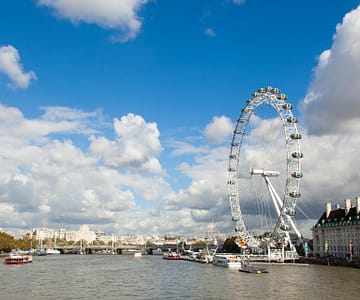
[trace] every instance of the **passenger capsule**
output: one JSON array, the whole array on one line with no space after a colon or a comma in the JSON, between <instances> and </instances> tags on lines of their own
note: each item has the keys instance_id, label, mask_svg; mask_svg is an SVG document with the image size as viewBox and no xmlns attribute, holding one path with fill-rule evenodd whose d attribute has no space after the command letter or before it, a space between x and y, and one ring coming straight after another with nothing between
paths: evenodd
<instances>
[{"instance_id":1,"label":"passenger capsule","mask_svg":"<svg viewBox=\"0 0 360 300\"><path fill-rule=\"evenodd\" d=\"M301 134L297 133L294 133L290 135L291 139L296 140L297 139L301 139L301 137L302 139Z\"/></svg>"},{"instance_id":2,"label":"passenger capsule","mask_svg":"<svg viewBox=\"0 0 360 300\"><path fill-rule=\"evenodd\" d=\"M278 100L285 101L287 98L288 97L284 94L279 94L277 97Z\"/></svg>"},{"instance_id":3,"label":"passenger capsule","mask_svg":"<svg viewBox=\"0 0 360 300\"><path fill-rule=\"evenodd\" d=\"M258 97L259 95L259 93L258 92L254 92L252 95L252 97Z\"/></svg>"},{"instance_id":4,"label":"passenger capsule","mask_svg":"<svg viewBox=\"0 0 360 300\"><path fill-rule=\"evenodd\" d=\"M291 110L293 108L292 104L288 103L286 103L281 107L285 110Z\"/></svg>"},{"instance_id":5,"label":"passenger capsule","mask_svg":"<svg viewBox=\"0 0 360 300\"><path fill-rule=\"evenodd\" d=\"M230 168L232 167L228 168L229 173L230 172L233 172L237 170L234 168Z\"/></svg>"},{"instance_id":6,"label":"passenger capsule","mask_svg":"<svg viewBox=\"0 0 360 300\"><path fill-rule=\"evenodd\" d=\"M271 92L273 88L271 86L267 86L265 89L266 92Z\"/></svg>"},{"instance_id":7,"label":"passenger capsule","mask_svg":"<svg viewBox=\"0 0 360 300\"><path fill-rule=\"evenodd\" d=\"M272 93L277 94L281 93L279 92L281 91L277 88L273 88L272 91Z\"/></svg>"},{"instance_id":8,"label":"passenger capsule","mask_svg":"<svg viewBox=\"0 0 360 300\"><path fill-rule=\"evenodd\" d=\"M289 208L286 210L286 214L290 216L295 216L296 214L295 209L291 208Z\"/></svg>"},{"instance_id":9,"label":"passenger capsule","mask_svg":"<svg viewBox=\"0 0 360 300\"><path fill-rule=\"evenodd\" d=\"M303 158L303 153L299 152L294 152L291 154L293 158L300 158L298 159Z\"/></svg>"},{"instance_id":10,"label":"passenger capsule","mask_svg":"<svg viewBox=\"0 0 360 300\"><path fill-rule=\"evenodd\" d=\"M247 100L246 101L247 104L251 103L252 99L249 99Z\"/></svg>"},{"instance_id":11,"label":"passenger capsule","mask_svg":"<svg viewBox=\"0 0 360 300\"><path fill-rule=\"evenodd\" d=\"M243 134L243 131L239 130L234 130L233 133L236 134Z\"/></svg>"},{"instance_id":12,"label":"passenger capsule","mask_svg":"<svg viewBox=\"0 0 360 300\"><path fill-rule=\"evenodd\" d=\"M295 198L299 198L301 196L299 192L295 191L291 192L289 194L290 197Z\"/></svg>"},{"instance_id":13,"label":"passenger capsule","mask_svg":"<svg viewBox=\"0 0 360 300\"><path fill-rule=\"evenodd\" d=\"M239 145L239 143L238 142L235 142L231 143L231 146L234 147L238 147Z\"/></svg>"},{"instance_id":14,"label":"passenger capsule","mask_svg":"<svg viewBox=\"0 0 360 300\"><path fill-rule=\"evenodd\" d=\"M258 91L260 93L265 93L265 88L259 88Z\"/></svg>"},{"instance_id":15,"label":"passenger capsule","mask_svg":"<svg viewBox=\"0 0 360 300\"><path fill-rule=\"evenodd\" d=\"M289 227L287 225L283 224L281 226L280 224L280 229L284 231L288 231L289 229Z\"/></svg>"},{"instance_id":16,"label":"passenger capsule","mask_svg":"<svg viewBox=\"0 0 360 300\"><path fill-rule=\"evenodd\" d=\"M227 183L227 184L234 185L235 183L235 181L231 180L230 179Z\"/></svg>"},{"instance_id":17,"label":"passenger capsule","mask_svg":"<svg viewBox=\"0 0 360 300\"><path fill-rule=\"evenodd\" d=\"M236 159L237 156L234 154L232 154L228 156L230 157L228 158L232 159Z\"/></svg>"},{"instance_id":18,"label":"passenger capsule","mask_svg":"<svg viewBox=\"0 0 360 300\"><path fill-rule=\"evenodd\" d=\"M294 178L302 178L303 176L302 172L298 171L294 171L296 172L291 173L291 176Z\"/></svg>"},{"instance_id":19,"label":"passenger capsule","mask_svg":"<svg viewBox=\"0 0 360 300\"><path fill-rule=\"evenodd\" d=\"M287 118L287 122L290 123L297 123L298 122L297 118L292 116L292 117Z\"/></svg>"}]
</instances>

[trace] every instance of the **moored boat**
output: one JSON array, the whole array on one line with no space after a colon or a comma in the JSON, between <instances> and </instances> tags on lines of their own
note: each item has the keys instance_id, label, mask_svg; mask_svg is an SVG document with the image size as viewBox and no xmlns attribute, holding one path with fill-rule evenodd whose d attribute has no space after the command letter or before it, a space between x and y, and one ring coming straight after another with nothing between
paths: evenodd
<instances>
[{"instance_id":1,"label":"moored boat","mask_svg":"<svg viewBox=\"0 0 360 300\"><path fill-rule=\"evenodd\" d=\"M180 254L176 252L165 252L163 255L163 259L172 260L180 260L181 258Z\"/></svg>"},{"instance_id":2,"label":"moored boat","mask_svg":"<svg viewBox=\"0 0 360 300\"><path fill-rule=\"evenodd\" d=\"M134 255L134 257L138 257L136 258L142 257L142 252L135 252Z\"/></svg>"},{"instance_id":3,"label":"moored boat","mask_svg":"<svg viewBox=\"0 0 360 300\"><path fill-rule=\"evenodd\" d=\"M212 263L213 259L213 255L209 254L208 254L205 252L184 251L186 252L184 254L180 256L181 260L191 261L195 262L204 263Z\"/></svg>"},{"instance_id":4,"label":"moored boat","mask_svg":"<svg viewBox=\"0 0 360 300\"><path fill-rule=\"evenodd\" d=\"M269 273L265 268L257 267L249 265L244 265L243 267L239 268L238 272L253 273L260 274L265 273Z\"/></svg>"},{"instance_id":5,"label":"moored boat","mask_svg":"<svg viewBox=\"0 0 360 300\"><path fill-rule=\"evenodd\" d=\"M244 258L239 255L226 253L218 253L220 254L215 254L213 257L213 263L214 265L226 267L231 268L241 268L243 265Z\"/></svg>"},{"instance_id":6,"label":"moored boat","mask_svg":"<svg viewBox=\"0 0 360 300\"><path fill-rule=\"evenodd\" d=\"M46 255L57 255L61 254L60 250L52 248L47 248L46 251Z\"/></svg>"}]
</instances>

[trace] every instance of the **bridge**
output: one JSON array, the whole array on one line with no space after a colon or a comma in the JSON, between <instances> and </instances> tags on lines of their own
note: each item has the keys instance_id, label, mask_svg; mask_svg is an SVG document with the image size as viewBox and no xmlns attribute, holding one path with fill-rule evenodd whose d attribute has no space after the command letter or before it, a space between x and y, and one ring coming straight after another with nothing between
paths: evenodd
<instances>
[{"instance_id":1,"label":"bridge","mask_svg":"<svg viewBox=\"0 0 360 300\"><path fill-rule=\"evenodd\" d=\"M175 251L180 250L179 246L174 244L162 245L131 245L127 244L123 245L99 245L88 244L84 245L58 245L54 248L60 250L61 254L92 254L98 252L108 252L114 254L125 254L132 253L140 251L144 253L150 254L154 254L156 252L160 252ZM194 245L196 246L186 246L185 249L189 249L190 248L195 251L206 248L206 246ZM211 249L215 249L217 247L212 245L207 248Z\"/></svg>"}]
</instances>

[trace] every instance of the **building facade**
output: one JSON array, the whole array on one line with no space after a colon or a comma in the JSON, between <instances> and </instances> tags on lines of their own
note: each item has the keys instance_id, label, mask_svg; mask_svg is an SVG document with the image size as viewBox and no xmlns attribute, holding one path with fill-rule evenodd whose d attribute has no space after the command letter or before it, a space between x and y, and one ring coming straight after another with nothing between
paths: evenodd
<instances>
[{"instance_id":1,"label":"building facade","mask_svg":"<svg viewBox=\"0 0 360 300\"><path fill-rule=\"evenodd\" d=\"M313 255L320 257L333 256L339 258L346 258L351 259L354 257L360 257L360 222L359 218L360 206L360 197L355 198L355 206L353 206L350 199L345 199L345 207L342 209L338 203L333 209L330 203L326 203L326 210L313 227L312 229L313 243Z\"/></svg>"}]
</instances>

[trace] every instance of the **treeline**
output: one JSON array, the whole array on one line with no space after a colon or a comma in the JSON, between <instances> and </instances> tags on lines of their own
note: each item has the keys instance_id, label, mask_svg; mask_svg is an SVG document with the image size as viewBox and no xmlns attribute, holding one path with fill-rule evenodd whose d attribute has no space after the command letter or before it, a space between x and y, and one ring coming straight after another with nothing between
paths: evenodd
<instances>
[{"instance_id":1,"label":"treeline","mask_svg":"<svg viewBox=\"0 0 360 300\"><path fill-rule=\"evenodd\" d=\"M13 236L3 232L0 232L0 252L10 252L15 249L20 250L27 250L31 249L32 243L33 242L29 239L15 239Z\"/></svg>"}]
</instances>

